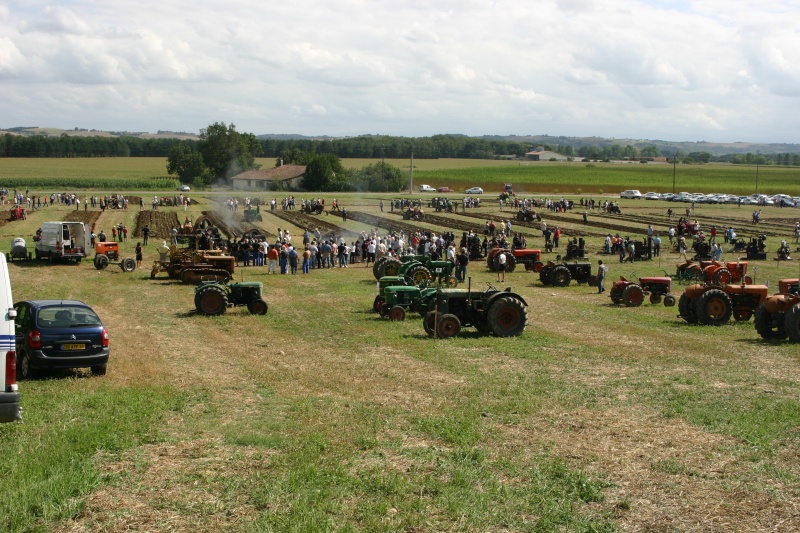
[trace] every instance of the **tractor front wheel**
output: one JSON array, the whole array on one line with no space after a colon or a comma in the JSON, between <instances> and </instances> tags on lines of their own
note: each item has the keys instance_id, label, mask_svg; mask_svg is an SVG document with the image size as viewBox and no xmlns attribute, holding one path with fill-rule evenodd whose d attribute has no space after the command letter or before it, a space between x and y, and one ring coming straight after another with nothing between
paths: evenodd
<instances>
[{"instance_id":1,"label":"tractor front wheel","mask_svg":"<svg viewBox=\"0 0 800 533\"><path fill-rule=\"evenodd\" d=\"M208 316L220 315L226 312L228 303L226 291L218 286L210 286L203 289L196 299L196 306L198 311Z\"/></svg>"},{"instance_id":2,"label":"tractor front wheel","mask_svg":"<svg viewBox=\"0 0 800 533\"><path fill-rule=\"evenodd\" d=\"M248 311L252 314L265 315L268 311L268 306L267 302L262 299L255 299L250 301L247 305Z\"/></svg>"},{"instance_id":3,"label":"tractor front wheel","mask_svg":"<svg viewBox=\"0 0 800 533\"><path fill-rule=\"evenodd\" d=\"M756 310L754 316L755 329L762 338L766 340L779 340L784 339L788 336L785 327L785 320L784 313L771 313L762 303Z\"/></svg>"},{"instance_id":4,"label":"tractor front wheel","mask_svg":"<svg viewBox=\"0 0 800 533\"><path fill-rule=\"evenodd\" d=\"M441 315L437 323L436 332L440 338L452 338L457 337L461 329L461 323L457 316L453 314L446 313Z\"/></svg>"},{"instance_id":5,"label":"tractor front wheel","mask_svg":"<svg viewBox=\"0 0 800 533\"><path fill-rule=\"evenodd\" d=\"M713 276L713 283L720 285L729 284L732 280L732 276L730 271L726 268L719 268Z\"/></svg>"},{"instance_id":6,"label":"tractor front wheel","mask_svg":"<svg viewBox=\"0 0 800 533\"><path fill-rule=\"evenodd\" d=\"M622 297L622 301L626 307L638 307L643 303L644 299L644 293L641 287L635 284L631 284L626 287L623 292Z\"/></svg>"},{"instance_id":7,"label":"tractor front wheel","mask_svg":"<svg viewBox=\"0 0 800 533\"><path fill-rule=\"evenodd\" d=\"M402 306L396 305L389 310L389 316L390 320L395 321L404 321L406 315L405 310Z\"/></svg>"},{"instance_id":8,"label":"tractor front wheel","mask_svg":"<svg viewBox=\"0 0 800 533\"><path fill-rule=\"evenodd\" d=\"M707 325L719 326L729 322L732 312L732 303L727 293L720 289L709 289L700 295L697 302L697 315L700 322Z\"/></svg>"},{"instance_id":9,"label":"tractor front wheel","mask_svg":"<svg viewBox=\"0 0 800 533\"><path fill-rule=\"evenodd\" d=\"M672 295L665 295L664 298L663 302L666 308L667 307L671 307L675 306L676 302L676 298Z\"/></svg>"},{"instance_id":10,"label":"tractor front wheel","mask_svg":"<svg viewBox=\"0 0 800 533\"><path fill-rule=\"evenodd\" d=\"M656 305L660 304L662 300L662 296L659 294L655 293L651 293L649 297L649 300L651 304Z\"/></svg>"},{"instance_id":11,"label":"tractor front wheel","mask_svg":"<svg viewBox=\"0 0 800 533\"><path fill-rule=\"evenodd\" d=\"M513 297L509 296L497 299L490 307L487 315L490 328L493 333L499 337L509 337L521 335L526 326L527 320L527 310L520 300Z\"/></svg>"},{"instance_id":12,"label":"tractor front wheel","mask_svg":"<svg viewBox=\"0 0 800 533\"><path fill-rule=\"evenodd\" d=\"M678 304L679 316L685 320L688 324L697 324L698 319L694 303L684 292L679 299Z\"/></svg>"}]
</instances>

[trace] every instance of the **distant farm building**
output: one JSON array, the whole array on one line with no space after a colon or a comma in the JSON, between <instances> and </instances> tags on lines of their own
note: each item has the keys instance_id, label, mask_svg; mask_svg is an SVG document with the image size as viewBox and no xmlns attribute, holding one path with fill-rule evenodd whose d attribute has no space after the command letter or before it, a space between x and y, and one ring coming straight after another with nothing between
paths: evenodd
<instances>
[{"instance_id":1,"label":"distant farm building","mask_svg":"<svg viewBox=\"0 0 800 533\"><path fill-rule=\"evenodd\" d=\"M273 190L277 188L289 188L296 189L300 187L300 183L303 177L306 167L302 165L284 165L264 170L252 170L241 173L231 178L232 187L236 190Z\"/></svg>"},{"instance_id":2,"label":"distant farm building","mask_svg":"<svg viewBox=\"0 0 800 533\"><path fill-rule=\"evenodd\" d=\"M530 161L548 161L552 160L561 161L568 161L568 157L558 153L552 151L542 150L534 150L526 153L526 159Z\"/></svg>"}]
</instances>

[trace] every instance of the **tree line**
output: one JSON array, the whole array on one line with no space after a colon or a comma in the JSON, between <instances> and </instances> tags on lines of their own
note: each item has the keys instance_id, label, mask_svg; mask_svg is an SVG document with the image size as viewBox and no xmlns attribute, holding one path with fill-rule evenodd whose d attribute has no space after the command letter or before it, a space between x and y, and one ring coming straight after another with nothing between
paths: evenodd
<instances>
[{"instance_id":1,"label":"tree line","mask_svg":"<svg viewBox=\"0 0 800 533\"><path fill-rule=\"evenodd\" d=\"M404 137L369 135L338 139L288 139L258 138L250 134L239 134L247 136L249 142L258 145L257 156L279 158L286 154L291 158L293 153L335 154L340 158L412 158L425 159L442 158L491 159L510 156L521 158L532 148L531 144L497 139L476 138L459 135L436 135L429 137ZM180 145L184 151L197 152L203 141L168 138L148 139L132 136L107 137L103 136L71 136L65 133L57 137L4 134L0 139L0 157L46 157L50 158L71 157L168 157L173 148ZM541 147L572 158L601 160L630 159L664 156L685 163L729 162L735 164L750 164L800 166L800 154L788 153L764 154L731 154L715 156L708 152L684 152L680 150L661 150L655 145L640 146L612 144L574 146L570 144L546 145Z\"/></svg>"}]
</instances>

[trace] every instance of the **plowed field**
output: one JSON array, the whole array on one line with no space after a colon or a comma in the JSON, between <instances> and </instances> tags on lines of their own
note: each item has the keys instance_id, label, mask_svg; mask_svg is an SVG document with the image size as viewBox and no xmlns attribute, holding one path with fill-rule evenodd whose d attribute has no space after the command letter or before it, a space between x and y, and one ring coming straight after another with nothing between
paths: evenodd
<instances>
[{"instance_id":1,"label":"plowed field","mask_svg":"<svg viewBox=\"0 0 800 533\"><path fill-rule=\"evenodd\" d=\"M153 210L145 211L143 210L138 213L136 224L133 235L135 237L142 237L142 228L147 224L150 229L150 236L162 238L168 235L171 228L181 226L176 212L152 211Z\"/></svg>"}]
</instances>

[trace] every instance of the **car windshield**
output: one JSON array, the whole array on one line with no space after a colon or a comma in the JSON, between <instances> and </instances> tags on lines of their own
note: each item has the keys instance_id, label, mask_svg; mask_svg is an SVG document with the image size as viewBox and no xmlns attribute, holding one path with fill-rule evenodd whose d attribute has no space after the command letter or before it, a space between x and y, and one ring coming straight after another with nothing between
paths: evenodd
<instances>
[{"instance_id":1,"label":"car windshield","mask_svg":"<svg viewBox=\"0 0 800 533\"><path fill-rule=\"evenodd\" d=\"M88 307L64 305L41 308L37 316L37 326L40 328L63 328L67 327L100 326L101 322L98 316Z\"/></svg>"}]
</instances>

